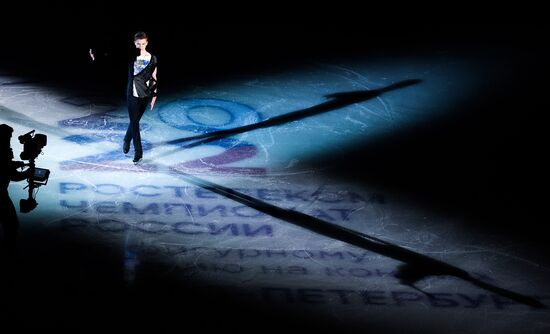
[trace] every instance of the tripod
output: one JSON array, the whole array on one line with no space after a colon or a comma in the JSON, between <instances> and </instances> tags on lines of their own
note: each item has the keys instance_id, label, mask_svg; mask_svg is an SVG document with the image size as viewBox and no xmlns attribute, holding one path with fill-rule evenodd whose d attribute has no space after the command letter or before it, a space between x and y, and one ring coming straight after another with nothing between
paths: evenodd
<instances>
[{"instance_id":1,"label":"tripod","mask_svg":"<svg viewBox=\"0 0 550 334\"><path fill-rule=\"evenodd\" d=\"M28 199L20 199L20 211L23 213L27 213L33 210L37 205L37 203L33 196L33 192L35 188L39 188L38 187L43 184L35 182L35 159L30 159L28 165L31 172L29 178L27 179L28 183L27 188L28 186Z\"/></svg>"}]
</instances>

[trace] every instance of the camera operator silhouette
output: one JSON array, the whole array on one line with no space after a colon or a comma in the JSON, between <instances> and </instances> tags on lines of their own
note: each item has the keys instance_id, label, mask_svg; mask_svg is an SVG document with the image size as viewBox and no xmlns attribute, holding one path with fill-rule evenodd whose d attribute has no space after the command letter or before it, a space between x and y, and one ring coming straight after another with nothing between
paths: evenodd
<instances>
[{"instance_id":1,"label":"camera operator silhouette","mask_svg":"<svg viewBox=\"0 0 550 334\"><path fill-rule=\"evenodd\" d=\"M22 172L16 170L26 165L21 161L13 161L14 156L11 147L11 140L13 128L5 124L0 124L0 221L2 225L4 237L3 248L8 258L14 256L16 251L17 234L19 227L19 222L16 210L9 196L8 189L10 181L21 181L30 177L33 172L31 167Z\"/></svg>"}]
</instances>

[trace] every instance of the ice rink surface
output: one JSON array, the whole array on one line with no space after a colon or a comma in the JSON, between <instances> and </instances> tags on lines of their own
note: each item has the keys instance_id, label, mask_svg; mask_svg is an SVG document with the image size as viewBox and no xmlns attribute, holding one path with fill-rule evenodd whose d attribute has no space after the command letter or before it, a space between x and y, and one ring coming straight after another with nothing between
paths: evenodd
<instances>
[{"instance_id":1,"label":"ice rink surface","mask_svg":"<svg viewBox=\"0 0 550 334\"><path fill-rule=\"evenodd\" d=\"M23 327L49 327L94 328L109 323L116 328L187 329L192 322L217 331L278 329L442 333L546 333L550 328L548 306L550 273L541 225L531 216L535 201L524 199L536 174L528 175L518 183L537 150L523 148L532 141L514 135L523 133L527 111L511 110L516 107L538 108L537 99L523 100L532 90L515 88L528 76L520 65L539 58L518 52L511 57L502 56L501 49L477 45L466 48L432 45L427 49L333 57L305 57L294 65L255 69L195 83L188 76L180 86L174 75L152 111L148 109L140 123L145 157L139 165L132 164L133 149L125 156L121 142L129 122L123 96L89 88L90 83L38 79L30 73L18 74L5 65L0 74L0 121L15 128L11 145L17 160L22 148L16 137L32 130L47 135L48 142L35 164L51 171L49 182L36 193L37 209L20 216L17 266L6 275L19 310L10 316ZM27 196L24 182L11 182L9 191L14 204ZM159 73L170 70L159 55Z\"/></svg>"}]
</instances>

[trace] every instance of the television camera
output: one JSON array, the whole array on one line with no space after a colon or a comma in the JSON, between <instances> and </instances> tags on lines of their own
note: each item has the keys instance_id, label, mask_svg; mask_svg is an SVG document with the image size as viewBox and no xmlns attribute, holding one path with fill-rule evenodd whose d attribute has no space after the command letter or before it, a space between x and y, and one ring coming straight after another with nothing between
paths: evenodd
<instances>
[{"instance_id":1,"label":"television camera","mask_svg":"<svg viewBox=\"0 0 550 334\"><path fill-rule=\"evenodd\" d=\"M50 173L49 169L39 168L35 167L35 160L42 151L42 148L47 145L47 136L43 134L38 134L33 130L18 137L20 143L23 144L24 148L20 155L20 159L28 161L28 163L22 163L20 167L29 166L32 172L27 179L28 185L27 184L29 194L28 198L20 200L20 211L23 213L28 213L38 206L33 194L34 189L47 184Z\"/></svg>"}]
</instances>

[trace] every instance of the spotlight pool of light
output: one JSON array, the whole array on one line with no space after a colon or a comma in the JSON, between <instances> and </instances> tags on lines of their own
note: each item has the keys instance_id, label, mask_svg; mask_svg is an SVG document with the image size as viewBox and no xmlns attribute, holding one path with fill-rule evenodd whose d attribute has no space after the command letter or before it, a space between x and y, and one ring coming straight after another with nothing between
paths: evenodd
<instances>
[{"instance_id":1,"label":"spotlight pool of light","mask_svg":"<svg viewBox=\"0 0 550 334\"><path fill-rule=\"evenodd\" d=\"M525 305L507 303L502 296L452 277L439 277L424 284L435 299L402 284L393 276L400 260L380 250L379 239L402 247L397 254L419 253L441 259L499 287L504 281L527 294L531 288L547 294L548 271L517 258L504 242L493 241L486 247L488 238L458 225L459 218L443 217L403 201L382 190L324 177L316 173L324 167L307 164L311 158L335 152L442 117L445 111L476 93L478 73L459 60L443 58L398 60L381 63L312 64L301 69L219 83L160 97L154 110L145 114L141 122L145 153L143 163L137 166L120 149L128 120L124 105L113 105L108 111L72 97L83 92L54 92L27 84L0 90L1 105L0 122L11 123L17 135L33 129L48 135L48 144L38 162L51 171L49 184L37 194L38 207L28 215L20 215L22 245L38 249L72 246L70 259L84 260L81 268L60 280L77 280L85 276L88 245L112 250L122 267L109 273L114 281L122 280L138 286L169 276L183 285L222 286L241 298L306 315L314 308L316 316L366 327L383 323L389 328L406 326L433 331L445 330L444 321L453 321L457 331L473 331L480 326L504 328L518 317L548 327L548 314L528 309ZM318 229L320 221L372 237L371 248L360 248ZM24 196L23 184L12 182L9 189L12 199ZM417 84L387 90L400 82L419 79ZM30 239L36 235L55 235L57 245L46 239ZM387 320L398 312L399 323ZM436 315L442 323L427 321ZM15 155L19 154L17 144L12 140ZM523 272L526 280L515 273Z\"/></svg>"}]
</instances>

